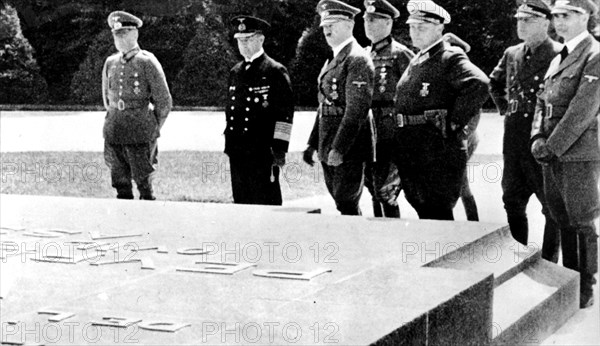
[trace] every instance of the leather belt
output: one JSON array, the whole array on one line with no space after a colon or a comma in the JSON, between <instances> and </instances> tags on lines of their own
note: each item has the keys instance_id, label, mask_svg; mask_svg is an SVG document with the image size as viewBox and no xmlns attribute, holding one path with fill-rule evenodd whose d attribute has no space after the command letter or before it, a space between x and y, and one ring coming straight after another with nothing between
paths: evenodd
<instances>
[{"instance_id":1,"label":"leather belt","mask_svg":"<svg viewBox=\"0 0 600 346\"><path fill-rule=\"evenodd\" d=\"M136 109L145 107L149 104L149 100L131 100L125 101L121 99L120 99L115 103L111 101L109 105L109 107L122 111L128 109Z\"/></svg>"},{"instance_id":2,"label":"leather belt","mask_svg":"<svg viewBox=\"0 0 600 346\"><path fill-rule=\"evenodd\" d=\"M322 106L322 115L325 116L343 116L344 114L344 108L342 107L333 106L324 104Z\"/></svg>"},{"instance_id":3,"label":"leather belt","mask_svg":"<svg viewBox=\"0 0 600 346\"><path fill-rule=\"evenodd\" d=\"M418 125L422 125L427 123L428 122L427 117L423 114L412 115L400 114L396 114L395 118L396 120L396 125L399 127L411 126Z\"/></svg>"}]
</instances>

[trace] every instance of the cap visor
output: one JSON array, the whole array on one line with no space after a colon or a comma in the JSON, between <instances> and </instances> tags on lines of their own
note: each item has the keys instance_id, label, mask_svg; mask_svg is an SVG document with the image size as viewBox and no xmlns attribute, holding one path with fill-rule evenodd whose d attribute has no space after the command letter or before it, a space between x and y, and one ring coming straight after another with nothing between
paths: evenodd
<instances>
[{"instance_id":1,"label":"cap visor","mask_svg":"<svg viewBox=\"0 0 600 346\"><path fill-rule=\"evenodd\" d=\"M234 34L234 38L245 38L250 37L256 34L256 32L252 32L254 33L238 33Z\"/></svg>"},{"instance_id":2,"label":"cap visor","mask_svg":"<svg viewBox=\"0 0 600 346\"><path fill-rule=\"evenodd\" d=\"M380 13L366 13L362 16L365 18L370 17L386 19L390 19L393 18L389 15Z\"/></svg>"},{"instance_id":3,"label":"cap visor","mask_svg":"<svg viewBox=\"0 0 600 346\"><path fill-rule=\"evenodd\" d=\"M126 31L130 31L138 28L134 27L122 27L120 28L113 29L111 30L113 33L117 32Z\"/></svg>"},{"instance_id":4,"label":"cap visor","mask_svg":"<svg viewBox=\"0 0 600 346\"><path fill-rule=\"evenodd\" d=\"M514 17L517 18L527 18L540 17L542 16L535 15L531 13L521 12L517 12Z\"/></svg>"}]
</instances>

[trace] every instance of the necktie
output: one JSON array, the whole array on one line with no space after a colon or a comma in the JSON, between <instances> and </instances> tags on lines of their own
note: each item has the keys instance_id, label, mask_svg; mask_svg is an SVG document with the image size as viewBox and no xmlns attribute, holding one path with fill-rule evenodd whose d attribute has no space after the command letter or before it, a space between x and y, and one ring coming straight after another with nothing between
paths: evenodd
<instances>
[{"instance_id":1,"label":"necktie","mask_svg":"<svg viewBox=\"0 0 600 346\"><path fill-rule=\"evenodd\" d=\"M569 49L565 46L561 51L560 54L561 58L560 62L562 63L565 60L569 53L568 50Z\"/></svg>"}]
</instances>

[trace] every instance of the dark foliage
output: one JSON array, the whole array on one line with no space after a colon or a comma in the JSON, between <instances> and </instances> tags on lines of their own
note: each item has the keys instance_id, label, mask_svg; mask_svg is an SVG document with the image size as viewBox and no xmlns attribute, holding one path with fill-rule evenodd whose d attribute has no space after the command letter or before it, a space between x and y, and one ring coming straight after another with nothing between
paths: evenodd
<instances>
[{"instance_id":1,"label":"dark foliage","mask_svg":"<svg viewBox=\"0 0 600 346\"><path fill-rule=\"evenodd\" d=\"M22 34L20 23L16 10L11 6L5 6L0 4L0 103L29 104L41 103L46 102L48 95L48 89L45 81L39 72L39 68L36 61L33 56L34 52L28 41Z\"/></svg>"}]
</instances>

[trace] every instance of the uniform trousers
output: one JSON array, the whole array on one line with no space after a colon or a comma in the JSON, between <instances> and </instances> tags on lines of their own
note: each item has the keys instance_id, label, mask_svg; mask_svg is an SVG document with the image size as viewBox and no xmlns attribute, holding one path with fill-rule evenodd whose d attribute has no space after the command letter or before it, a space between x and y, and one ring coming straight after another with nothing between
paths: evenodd
<instances>
[{"instance_id":1,"label":"uniform trousers","mask_svg":"<svg viewBox=\"0 0 600 346\"><path fill-rule=\"evenodd\" d=\"M132 186L132 177L135 182L140 193L140 199L144 199L151 200L155 199L153 195L152 180L154 175L158 151L157 140L144 143L128 144L116 144L105 141L104 150L104 156L106 164L110 168L112 185L117 191L117 198L122 199L133 199Z\"/></svg>"},{"instance_id":2,"label":"uniform trousers","mask_svg":"<svg viewBox=\"0 0 600 346\"><path fill-rule=\"evenodd\" d=\"M542 247L542 258L556 263L558 259L558 250L560 242L560 237L558 237L558 225L550 215L548 209L544 191L542 168L534 158L529 149L505 152L503 156L504 164L503 174L501 183L503 192L502 198L507 215L507 219L513 238L522 244L527 245L529 232L528 219L526 212L527 205L531 196L535 194L542 206L542 212L545 217L544 239Z\"/></svg>"},{"instance_id":3,"label":"uniform trousers","mask_svg":"<svg viewBox=\"0 0 600 346\"><path fill-rule=\"evenodd\" d=\"M467 154L466 150L457 138L443 138L439 130L432 125L406 126L396 133L396 141L397 145L394 155L393 161L397 166L405 195L407 200L417 212L420 219L454 220L453 210L460 196L466 170Z\"/></svg>"},{"instance_id":4,"label":"uniform trousers","mask_svg":"<svg viewBox=\"0 0 600 346\"><path fill-rule=\"evenodd\" d=\"M282 205L282 198L279 180L280 170L279 166L273 166L273 155L269 152L234 151L228 153L230 164L230 168L233 198L235 204L241 204Z\"/></svg>"},{"instance_id":5,"label":"uniform trousers","mask_svg":"<svg viewBox=\"0 0 600 346\"><path fill-rule=\"evenodd\" d=\"M550 214L552 218L560 226L560 234L550 235L555 238L560 238L564 266L580 272L580 288L582 296L590 296L593 292L592 287L595 282L594 275L598 269L598 236L594 221L600 214L600 203L598 182L600 174L600 161L585 161L563 162L555 160L549 164L543 166L544 188Z\"/></svg>"},{"instance_id":6,"label":"uniform trousers","mask_svg":"<svg viewBox=\"0 0 600 346\"><path fill-rule=\"evenodd\" d=\"M391 161L393 145L393 141L382 141L377 143L376 149L377 157L377 162L366 163L365 174L365 185L369 191L372 197L372 204L375 217L387 217L400 218L400 212L397 200L399 194L401 190L401 184L397 168Z\"/></svg>"},{"instance_id":7,"label":"uniform trousers","mask_svg":"<svg viewBox=\"0 0 600 346\"><path fill-rule=\"evenodd\" d=\"M323 162L324 178L326 186L330 194L333 198L336 204L337 209L343 215L361 215L359 204L360 199L364 185L364 176L365 164L363 161L352 160L344 162L338 166L330 166Z\"/></svg>"}]
</instances>

